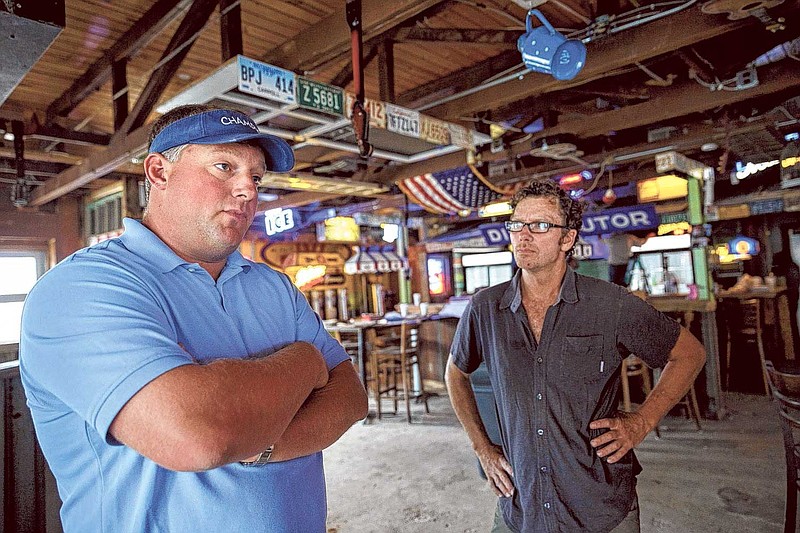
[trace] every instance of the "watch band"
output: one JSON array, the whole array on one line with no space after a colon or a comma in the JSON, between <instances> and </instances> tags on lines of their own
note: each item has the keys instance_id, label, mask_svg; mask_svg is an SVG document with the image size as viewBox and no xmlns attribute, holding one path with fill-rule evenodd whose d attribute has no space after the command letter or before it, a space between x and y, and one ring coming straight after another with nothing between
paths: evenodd
<instances>
[{"instance_id":1,"label":"watch band","mask_svg":"<svg viewBox=\"0 0 800 533\"><path fill-rule=\"evenodd\" d=\"M273 451L274 445L271 445L258 456L255 460L251 461L240 461L240 464L247 466L261 466L266 465L269 461Z\"/></svg>"}]
</instances>

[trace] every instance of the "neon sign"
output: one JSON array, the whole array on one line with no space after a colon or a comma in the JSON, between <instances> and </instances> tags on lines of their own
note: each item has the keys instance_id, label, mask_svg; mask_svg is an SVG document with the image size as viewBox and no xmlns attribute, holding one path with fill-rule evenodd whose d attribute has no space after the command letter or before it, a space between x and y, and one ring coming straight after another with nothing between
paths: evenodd
<instances>
[{"instance_id":1,"label":"neon sign","mask_svg":"<svg viewBox=\"0 0 800 533\"><path fill-rule=\"evenodd\" d=\"M773 166L777 165L782 162L779 160L766 161L768 162L755 163L749 162L744 166L741 161L737 161L735 165L735 175L736 179L741 180L766 169Z\"/></svg>"}]
</instances>

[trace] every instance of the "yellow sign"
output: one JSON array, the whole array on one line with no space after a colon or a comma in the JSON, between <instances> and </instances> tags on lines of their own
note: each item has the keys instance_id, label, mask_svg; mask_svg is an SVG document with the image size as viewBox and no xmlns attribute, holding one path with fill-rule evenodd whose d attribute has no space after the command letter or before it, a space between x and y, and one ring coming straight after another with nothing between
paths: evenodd
<instances>
[{"instance_id":1,"label":"yellow sign","mask_svg":"<svg viewBox=\"0 0 800 533\"><path fill-rule=\"evenodd\" d=\"M691 232L692 227L689 223L685 221L680 222L661 224L658 226L657 233L660 236L669 234L680 235Z\"/></svg>"},{"instance_id":2,"label":"yellow sign","mask_svg":"<svg viewBox=\"0 0 800 533\"><path fill-rule=\"evenodd\" d=\"M748 204L738 204L740 205L720 206L718 208L718 220L724 220L740 218L745 218L750 216L750 208Z\"/></svg>"},{"instance_id":3,"label":"yellow sign","mask_svg":"<svg viewBox=\"0 0 800 533\"><path fill-rule=\"evenodd\" d=\"M290 269L287 269L287 274L291 276L295 285L300 289L303 290L320 283L323 281L327 268L323 265L312 265L299 268L292 273L290 273Z\"/></svg>"},{"instance_id":4,"label":"yellow sign","mask_svg":"<svg viewBox=\"0 0 800 533\"><path fill-rule=\"evenodd\" d=\"M442 145L450 145L450 131L447 123L424 115L420 115L420 138L431 143Z\"/></svg>"},{"instance_id":5,"label":"yellow sign","mask_svg":"<svg viewBox=\"0 0 800 533\"><path fill-rule=\"evenodd\" d=\"M643 203L681 198L688 196L688 181L684 178L674 175L665 175L649 179L644 180L637 182L637 190L638 202Z\"/></svg>"},{"instance_id":6,"label":"yellow sign","mask_svg":"<svg viewBox=\"0 0 800 533\"><path fill-rule=\"evenodd\" d=\"M324 220L324 233L321 240L325 241L358 242L360 239L360 228L352 217L335 217Z\"/></svg>"}]
</instances>

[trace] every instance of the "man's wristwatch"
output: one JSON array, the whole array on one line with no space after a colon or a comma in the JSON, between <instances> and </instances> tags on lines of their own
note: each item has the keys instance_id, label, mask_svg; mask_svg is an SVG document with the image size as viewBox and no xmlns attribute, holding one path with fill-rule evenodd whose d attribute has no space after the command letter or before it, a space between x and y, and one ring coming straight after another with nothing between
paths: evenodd
<instances>
[{"instance_id":1,"label":"man's wristwatch","mask_svg":"<svg viewBox=\"0 0 800 533\"><path fill-rule=\"evenodd\" d=\"M258 456L255 460L251 461L240 461L240 464L247 466L261 466L267 464L269 461L274 447L275 446L271 445Z\"/></svg>"}]
</instances>

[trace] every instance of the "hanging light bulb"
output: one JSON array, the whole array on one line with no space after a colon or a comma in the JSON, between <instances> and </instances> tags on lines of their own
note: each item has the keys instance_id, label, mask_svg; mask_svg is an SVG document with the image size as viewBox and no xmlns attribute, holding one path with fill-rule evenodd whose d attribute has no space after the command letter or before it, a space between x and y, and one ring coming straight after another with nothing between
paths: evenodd
<instances>
[{"instance_id":1,"label":"hanging light bulb","mask_svg":"<svg viewBox=\"0 0 800 533\"><path fill-rule=\"evenodd\" d=\"M607 205L613 204L616 200L617 196L613 189L613 171L609 168L609 183L608 188L605 192L602 198L603 203Z\"/></svg>"}]
</instances>

